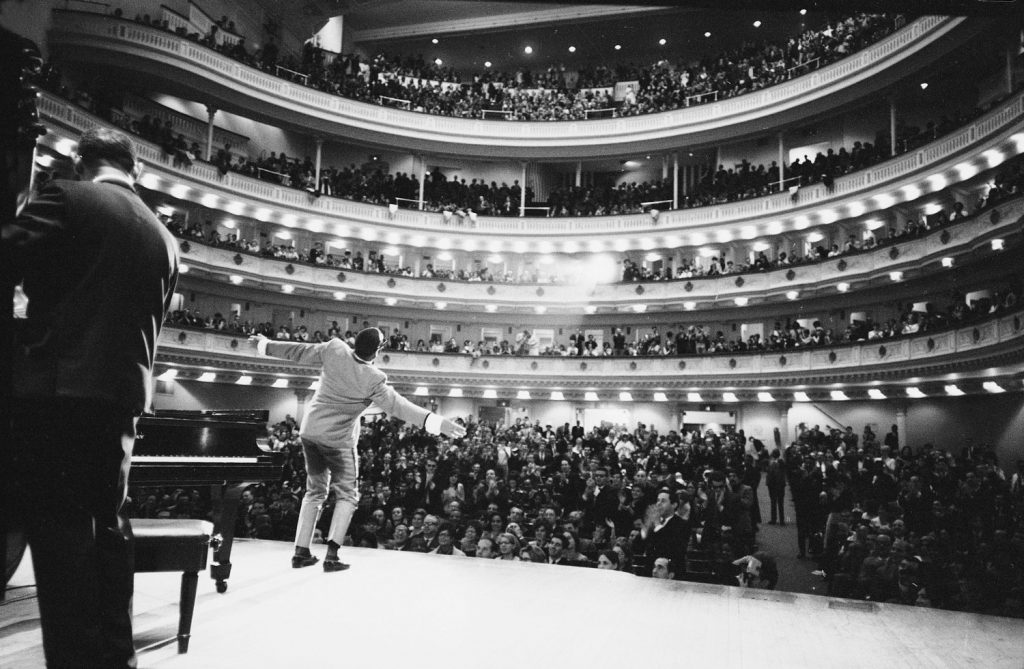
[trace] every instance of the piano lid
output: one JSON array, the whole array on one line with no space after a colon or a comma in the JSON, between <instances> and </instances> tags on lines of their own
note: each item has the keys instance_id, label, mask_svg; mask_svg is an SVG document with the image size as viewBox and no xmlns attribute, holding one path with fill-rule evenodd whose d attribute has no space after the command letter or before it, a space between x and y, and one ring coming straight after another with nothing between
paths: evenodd
<instances>
[{"instance_id":1,"label":"piano lid","mask_svg":"<svg viewBox=\"0 0 1024 669\"><path fill-rule=\"evenodd\" d=\"M257 439L266 437L269 412L265 410L197 411L163 410L151 415L146 415L140 418L137 425L137 434L133 455L172 455L217 457L240 456L257 456L262 452L257 443Z\"/></svg>"}]
</instances>

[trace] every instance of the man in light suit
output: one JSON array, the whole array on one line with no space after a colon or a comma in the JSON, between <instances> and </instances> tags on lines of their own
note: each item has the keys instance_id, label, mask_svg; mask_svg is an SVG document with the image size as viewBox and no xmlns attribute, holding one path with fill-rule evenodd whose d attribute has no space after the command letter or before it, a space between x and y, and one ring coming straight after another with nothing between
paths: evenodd
<instances>
[{"instance_id":1,"label":"man in light suit","mask_svg":"<svg viewBox=\"0 0 1024 669\"><path fill-rule=\"evenodd\" d=\"M138 171L132 142L120 132L93 128L82 135L73 162L80 181L55 180L34 197L14 221L3 221L0 265L5 290L20 283L28 299L27 318L18 320L11 354L14 379L9 442L0 444L0 522L29 543L38 590L44 652L48 666L135 667L131 613L134 579L129 526L122 514L137 416L151 407L152 375L157 338L178 278L177 242L133 190Z\"/></svg>"},{"instance_id":2,"label":"man in light suit","mask_svg":"<svg viewBox=\"0 0 1024 669\"><path fill-rule=\"evenodd\" d=\"M261 354L287 359L300 364L315 364L321 367L320 384L313 397L300 429L307 470L307 491L302 502L295 540L294 568L309 566L319 561L309 550L318 515L327 496L329 485L335 494L336 501L329 533L328 550L323 566L325 572L342 571L350 566L338 559L338 551L343 542L359 499L357 484L358 470L357 446L361 414L372 403L389 415L421 427L433 434L444 434L457 438L465 435L465 427L414 404L400 395L388 385L386 375L372 364L386 340L378 328L366 328L357 333L354 348L337 339L315 344L272 341L261 335L249 338Z\"/></svg>"}]
</instances>

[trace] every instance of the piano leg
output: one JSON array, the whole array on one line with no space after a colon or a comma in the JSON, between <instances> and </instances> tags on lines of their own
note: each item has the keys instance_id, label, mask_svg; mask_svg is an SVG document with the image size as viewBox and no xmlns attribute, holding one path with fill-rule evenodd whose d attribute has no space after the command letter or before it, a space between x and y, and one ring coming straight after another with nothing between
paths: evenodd
<instances>
[{"instance_id":1,"label":"piano leg","mask_svg":"<svg viewBox=\"0 0 1024 669\"><path fill-rule=\"evenodd\" d=\"M227 580L230 576L231 568L230 557L237 513L241 494L245 488L252 484L248 482L230 483L223 486L214 486L213 492L214 498L214 514L215 536L220 535L220 544L213 552L213 563L210 567L210 577L216 580L216 589L218 593L224 593L227 589Z\"/></svg>"}]
</instances>

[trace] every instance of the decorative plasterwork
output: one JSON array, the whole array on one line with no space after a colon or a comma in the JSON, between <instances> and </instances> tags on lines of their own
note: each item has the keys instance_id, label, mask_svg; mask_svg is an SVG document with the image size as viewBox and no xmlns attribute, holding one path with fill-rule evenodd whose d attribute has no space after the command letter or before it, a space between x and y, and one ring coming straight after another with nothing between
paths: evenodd
<instances>
[{"instance_id":1,"label":"decorative plasterwork","mask_svg":"<svg viewBox=\"0 0 1024 669\"><path fill-rule=\"evenodd\" d=\"M803 385L861 384L954 374L961 379L991 379L990 369L1011 368L1019 374L1024 356L1024 320L1021 310L966 327L882 342L865 342L854 345L790 350L781 353L664 357L609 358L489 356L474 358L468 355L383 352L377 363L396 384L475 388L496 387L530 389L638 388L680 390L690 388L790 388ZM317 367L283 364L281 360L257 357L244 338L203 331L164 328L157 351L160 368L176 367L275 376L290 376L312 380L318 372Z\"/></svg>"},{"instance_id":2,"label":"decorative plasterwork","mask_svg":"<svg viewBox=\"0 0 1024 669\"><path fill-rule=\"evenodd\" d=\"M836 179L832 190L819 183L799 190L795 202L789 192L710 207L664 211L656 221L646 214L617 216L556 218L460 217L403 209L392 212L386 207L330 197L313 198L306 192L231 173L223 175L210 163L196 162L190 166L174 166L160 146L137 139L138 156L148 167L142 185L180 199L201 200L207 207L313 232L414 246L510 253L545 252L618 252L714 244L726 238L738 241L800 231L846 218L869 215L947 188L1024 151L1024 93L1017 93L966 126L915 151ZM51 130L40 142L66 155L81 130L108 123L53 95L42 94L39 101L40 114Z\"/></svg>"}]
</instances>

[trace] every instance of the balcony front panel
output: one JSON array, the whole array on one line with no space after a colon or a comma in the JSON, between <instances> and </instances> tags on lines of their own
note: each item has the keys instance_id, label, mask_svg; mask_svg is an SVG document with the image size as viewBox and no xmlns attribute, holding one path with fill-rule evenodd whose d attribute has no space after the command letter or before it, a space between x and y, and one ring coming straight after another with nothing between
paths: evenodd
<instances>
[{"instance_id":1,"label":"balcony front panel","mask_svg":"<svg viewBox=\"0 0 1024 669\"><path fill-rule=\"evenodd\" d=\"M623 311L640 302L651 308L682 309L685 301L702 305L731 304L735 298L746 297L753 303L763 300L781 301L787 291L799 291L802 300L815 295L835 295L837 282L865 285L878 280L888 281L889 272L901 271L908 280L929 272L946 272L939 262L940 258L991 252L990 243L993 238L1005 239L1020 233L1020 222L1024 217L1024 197L1000 204L962 223L950 225L918 238L909 238L869 251L841 256L818 263L801 264L761 273L730 274L712 278L683 279L668 281L582 285L490 283L404 277L316 266L240 253L235 249L185 241L181 245L181 260L194 269L224 278L232 274L276 292L284 283L294 286L298 292L330 299L337 290L356 300L397 298L400 305L432 308L435 301L445 301L453 311L464 307L479 310L484 303L530 311L539 304L554 312L581 312L585 305Z\"/></svg>"},{"instance_id":2,"label":"balcony front panel","mask_svg":"<svg viewBox=\"0 0 1024 669\"><path fill-rule=\"evenodd\" d=\"M161 147L135 137L140 159L148 166L143 186L224 211L343 237L353 236L395 244L501 252L598 252L698 246L720 242L722 232L734 240L778 234L886 209L893 204L914 199L907 192L926 194L938 190L932 176L952 184L962 179L964 165L975 172L990 168L992 162L980 154L992 148L1008 159L1024 151L1024 93L1017 93L970 124L915 151L861 171L837 178L831 190L819 184L800 189L795 196L785 193L721 205L661 212L655 221L649 214L615 216L554 218L466 217L400 209L393 213L386 207L330 197L313 198L309 193L232 173L222 175L211 163L199 162L176 168ZM109 124L54 95L42 94L39 100L40 116L53 131L40 141L57 149L62 139L73 138L89 127Z\"/></svg>"},{"instance_id":3,"label":"balcony front panel","mask_svg":"<svg viewBox=\"0 0 1024 669\"><path fill-rule=\"evenodd\" d=\"M234 112L325 135L437 153L482 157L554 158L612 156L731 141L832 111L885 89L913 70L952 50L974 37L984 25L956 17L923 16L876 44L814 72L771 87L718 102L650 115L580 122L512 122L463 119L408 112L354 101L279 79L182 38L151 27L89 14L55 12L50 47L78 60L124 70L130 62L130 75L148 81L157 80L171 91Z\"/></svg>"},{"instance_id":4,"label":"balcony front panel","mask_svg":"<svg viewBox=\"0 0 1024 669\"><path fill-rule=\"evenodd\" d=\"M657 389L778 387L838 383L866 383L957 372L960 379L972 378L971 372L1001 366L1019 367L1024 357L1024 316L1019 310L975 325L898 339L841 346L746 354L723 354L683 357L626 357L598 358L531 356L488 356L476 358L466 355L383 352L378 364L394 383L414 385L457 385L467 387L561 387L569 389L614 388ZM166 327L161 334L157 358L161 364L205 365L220 369L243 370L250 374L291 374L308 377L315 376L319 369L272 358L259 358L243 337Z\"/></svg>"}]
</instances>

